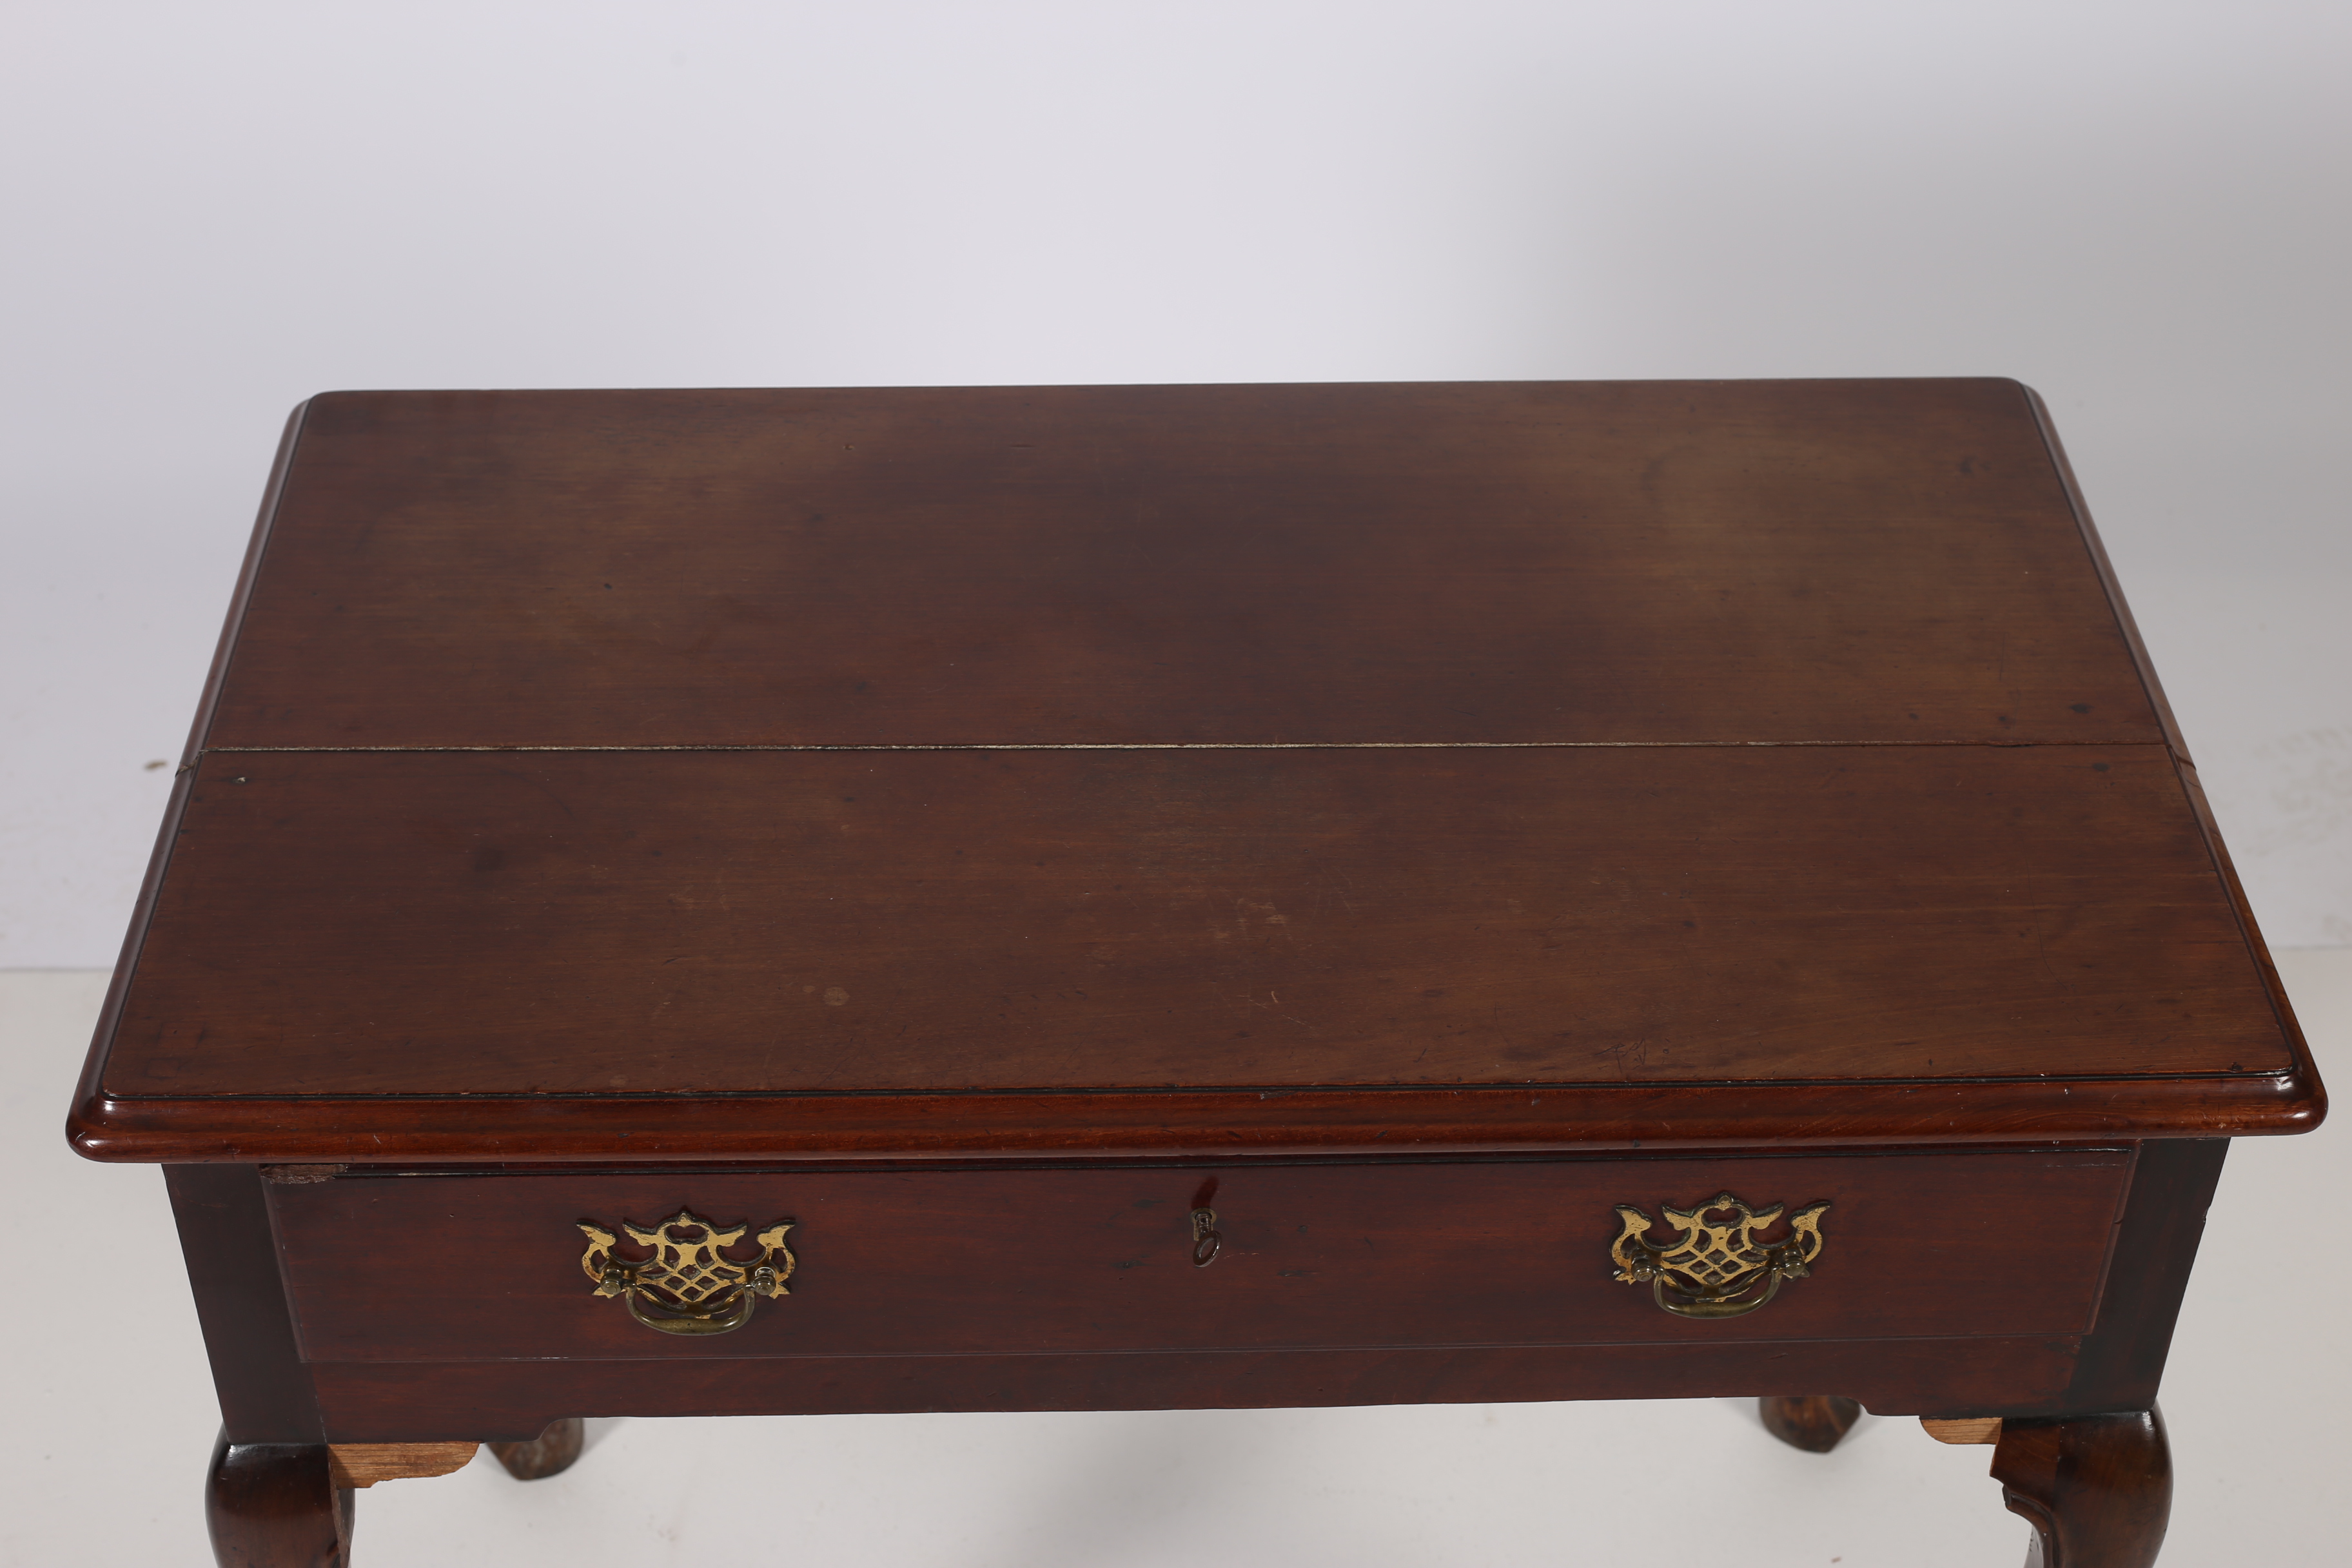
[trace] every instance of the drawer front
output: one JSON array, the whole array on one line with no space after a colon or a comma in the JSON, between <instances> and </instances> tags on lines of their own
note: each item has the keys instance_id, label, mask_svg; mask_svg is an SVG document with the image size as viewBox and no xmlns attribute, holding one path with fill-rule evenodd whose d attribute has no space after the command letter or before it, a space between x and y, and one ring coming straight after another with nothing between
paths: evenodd
<instances>
[{"instance_id":1,"label":"drawer front","mask_svg":"<svg viewBox=\"0 0 2352 1568\"><path fill-rule=\"evenodd\" d=\"M1287 1165L822 1172L728 1170L495 1175L362 1174L271 1188L273 1213L304 1353L314 1363L845 1356L1592 1344L2077 1334L2090 1328L2132 1157L2127 1150ZM593 1295L579 1222L649 1226L684 1208L724 1226L792 1222L789 1295L758 1301L748 1323L726 1333L683 1338L635 1322L622 1300ZM1620 1204L1639 1206L1669 1239L1663 1205L1686 1208L1727 1191L1759 1209L1828 1202L1812 1270L1746 1315L1698 1321L1659 1310L1650 1286L1619 1283L1610 1254ZM1192 1212L1205 1192L1223 1244L1211 1264L1196 1267Z\"/></svg>"}]
</instances>

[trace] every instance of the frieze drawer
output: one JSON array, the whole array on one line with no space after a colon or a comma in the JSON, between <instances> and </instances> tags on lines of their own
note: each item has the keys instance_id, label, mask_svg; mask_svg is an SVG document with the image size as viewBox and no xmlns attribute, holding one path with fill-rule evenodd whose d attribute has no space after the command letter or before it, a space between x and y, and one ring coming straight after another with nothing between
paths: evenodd
<instances>
[{"instance_id":1,"label":"frieze drawer","mask_svg":"<svg viewBox=\"0 0 2352 1568\"><path fill-rule=\"evenodd\" d=\"M270 1186L273 1214L304 1355L314 1362L1036 1353L1167 1350L1522 1345L2080 1334L2094 1321L2110 1234L2132 1166L2129 1151L2126 1150L1307 1164L817 1171L719 1169L541 1174L357 1173Z\"/></svg>"}]
</instances>

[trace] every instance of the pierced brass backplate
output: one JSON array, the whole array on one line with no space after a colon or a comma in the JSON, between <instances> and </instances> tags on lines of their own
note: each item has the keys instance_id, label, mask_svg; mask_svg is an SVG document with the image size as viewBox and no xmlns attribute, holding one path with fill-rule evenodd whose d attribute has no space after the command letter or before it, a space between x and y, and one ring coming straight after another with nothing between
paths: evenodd
<instances>
[{"instance_id":1,"label":"pierced brass backplate","mask_svg":"<svg viewBox=\"0 0 2352 1568\"><path fill-rule=\"evenodd\" d=\"M750 1321L757 1296L782 1297L797 1261L784 1243L793 1223L777 1222L753 1237L761 1251L756 1258L740 1260L726 1257L723 1250L740 1244L749 1222L723 1230L682 1207L677 1215L648 1228L624 1222L621 1227L637 1246L650 1249L651 1257L633 1262L614 1255L618 1241L613 1231L593 1222L580 1222L577 1227L591 1243L580 1260L583 1271L595 1284L596 1297L622 1297L632 1318L667 1334L698 1335L729 1332Z\"/></svg>"},{"instance_id":2,"label":"pierced brass backplate","mask_svg":"<svg viewBox=\"0 0 2352 1568\"><path fill-rule=\"evenodd\" d=\"M1653 1222L1641 1208L1621 1204L1614 1208L1623 1228L1609 1250L1619 1268L1613 1278L1625 1284L1652 1283L1656 1305L1674 1315L1700 1319L1729 1318L1758 1310L1774 1297L1782 1279L1806 1277L1823 1246L1819 1219L1832 1205L1818 1201L1790 1216L1788 1237L1773 1244L1759 1243L1754 1234L1768 1228L1783 1214L1781 1204L1759 1212L1727 1192L1685 1211L1665 1206L1663 1213L1681 1234L1670 1244L1662 1247L1647 1238ZM1710 1223L1707 1216L1724 1212L1735 1216L1727 1223Z\"/></svg>"}]
</instances>

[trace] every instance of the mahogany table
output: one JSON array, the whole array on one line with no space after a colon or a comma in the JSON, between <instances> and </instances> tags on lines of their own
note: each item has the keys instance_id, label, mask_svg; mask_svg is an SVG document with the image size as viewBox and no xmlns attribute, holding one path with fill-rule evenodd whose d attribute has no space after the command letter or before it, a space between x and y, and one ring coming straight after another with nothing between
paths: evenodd
<instances>
[{"instance_id":1,"label":"mahogany table","mask_svg":"<svg viewBox=\"0 0 2352 1568\"><path fill-rule=\"evenodd\" d=\"M225 1416L208 1514L224 1564L342 1563L358 1487L452 1468L488 1439L526 1477L569 1463L582 1415L1227 1406L1756 1394L1781 1436L1823 1448L1863 1405L1993 1447L1992 1470L2053 1568L2152 1563L2170 1495L2158 1380L2228 1138L2316 1125L2324 1097L2040 404L2013 382L1954 381L328 395L293 416L69 1128L83 1154L164 1164Z\"/></svg>"}]
</instances>

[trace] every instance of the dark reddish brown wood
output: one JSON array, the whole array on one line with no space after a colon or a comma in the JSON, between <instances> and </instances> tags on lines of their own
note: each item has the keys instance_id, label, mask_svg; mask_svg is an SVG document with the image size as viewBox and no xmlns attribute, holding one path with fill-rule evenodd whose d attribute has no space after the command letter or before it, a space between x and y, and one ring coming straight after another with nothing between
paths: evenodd
<instances>
[{"instance_id":1,"label":"dark reddish brown wood","mask_svg":"<svg viewBox=\"0 0 2352 1568\"><path fill-rule=\"evenodd\" d=\"M322 1444L232 1444L225 1431L213 1452L206 1487L206 1518L215 1559L221 1568L348 1568L355 1494L332 1484L328 1447Z\"/></svg>"},{"instance_id":2,"label":"dark reddish brown wood","mask_svg":"<svg viewBox=\"0 0 2352 1568\"><path fill-rule=\"evenodd\" d=\"M188 741L181 759L184 768L200 759L219 707L231 662L273 534L310 406L308 401L292 410L285 426L258 509L257 519L226 615L223 629L206 674Z\"/></svg>"},{"instance_id":3,"label":"dark reddish brown wood","mask_svg":"<svg viewBox=\"0 0 2352 1568\"><path fill-rule=\"evenodd\" d=\"M315 1446L323 1439L308 1370L302 1363L282 1282L261 1178L254 1166L170 1165L164 1172L224 1419L224 1441L242 1447Z\"/></svg>"},{"instance_id":4,"label":"dark reddish brown wood","mask_svg":"<svg viewBox=\"0 0 2352 1568\"><path fill-rule=\"evenodd\" d=\"M2289 998L2266 947L2174 716L2046 405L2038 394L2026 387L2024 394L2087 551L2135 664L2154 714L2175 757L2184 791L2210 854L2233 907L2243 941L2258 968L2273 1011L2290 1039L2301 1039ZM2310 1072L2307 1049L2297 1044L2301 1071L2307 1079L2313 1126L2326 1114L2325 1090Z\"/></svg>"},{"instance_id":5,"label":"dark reddish brown wood","mask_svg":"<svg viewBox=\"0 0 2352 1568\"><path fill-rule=\"evenodd\" d=\"M2196 817L2211 859L2231 904L2243 944L2253 959L2274 1017L2298 1056L2298 1071L2312 1078L2310 1099L2315 1118L2324 1117L2326 1104L2325 1091L2316 1079L2289 998L2277 972L2225 847L2197 769L2183 757L2177 763L2184 795Z\"/></svg>"},{"instance_id":6,"label":"dark reddish brown wood","mask_svg":"<svg viewBox=\"0 0 2352 1568\"><path fill-rule=\"evenodd\" d=\"M578 1418L564 1418L551 1422L536 1439L527 1442L493 1442L488 1445L495 1458L516 1479L530 1480L550 1478L571 1468L582 1455L584 1437L583 1423Z\"/></svg>"},{"instance_id":7,"label":"dark reddish brown wood","mask_svg":"<svg viewBox=\"0 0 2352 1568\"><path fill-rule=\"evenodd\" d=\"M1916 1413L1931 1416L2032 1415L2153 1407L2210 1204L2229 1147L2225 1140L2153 1140L2137 1147L2128 1192L2109 1252L2098 1315L2093 1331L2082 1341L2073 1374L2061 1400L2039 1407L1958 1404L1928 1406Z\"/></svg>"},{"instance_id":8,"label":"dark reddish brown wood","mask_svg":"<svg viewBox=\"0 0 2352 1568\"><path fill-rule=\"evenodd\" d=\"M1866 1358L1832 1342L1724 1344L1458 1348L993 1356L818 1357L770 1359L430 1363L322 1363L316 1369L321 1399L336 1442L446 1441L454 1431L526 1437L569 1407L628 1416L1003 1411L1254 1408L1647 1398L1755 1397L1759 1391L1839 1381L1877 1413L2009 1403L2053 1406L2072 1367L2072 1341L2039 1337L1969 1341L1963 1356L1948 1339L1885 1342Z\"/></svg>"},{"instance_id":9,"label":"dark reddish brown wood","mask_svg":"<svg viewBox=\"0 0 2352 1568\"><path fill-rule=\"evenodd\" d=\"M2021 387L1980 381L336 394L312 399L209 746L638 745L1608 741L2158 742L2159 731Z\"/></svg>"},{"instance_id":10,"label":"dark reddish brown wood","mask_svg":"<svg viewBox=\"0 0 2352 1568\"><path fill-rule=\"evenodd\" d=\"M2321 1120L2315 1079L2298 1073L2211 1079L1986 1084L1777 1084L1618 1089L1381 1090L1197 1093L751 1097L674 1102L655 1097L378 1100L97 1100L84 1103L68 1121L76 1150L100 1160L464 1162L835 1159L1239 1156L1697 1150L1778 1143L1821 1146L1899 1146L2092 1140L2156 1124L2209 1136L2306 1131Z\"/></svg>"},{"instance_id":11,"label":"dark reddish brown wood","mask_svg":"<svg viewBox=\"0 0 2352 1568\"><path fill-rule=\"evenodd\" d=\"M1861 1405L1855 1400L1832 1396L1810 1395L1806 1396L1768 1396L1759 1400L1759 1415L1766 1429L1787 1444L1808 1452L1826 1454L1832 1451L1863 1414Z\"/></svg>"},{"instance_id":12,"label":"dark reddish brown wood","mask_svg":"<svg viewBox=\"0 0 2352 1568\"><path fill-rule=\"evenodd\" d=\"M371 747L356 756L214 751L173 826L176 850L73 1121L77 1145L99 1158L301 1160L1545 1148L1772 1140L1859 1142L2291 1131L2317 1120L2318 1085L2160 744L2165 735L2051 444L2012 383L1031 390L932 393L335 395L304 414L234 630L208 744ZM1113 751L398 753L411 745L996 744ZM2032 707L2033 685L2125 691ZM1343 749L1423 732L1438 749Z\"/></svg>"},{"instance_id":13,"label":"dark reddish brown wood","mask_svg":"<svg viewBox=\"0 0 2352 1568\"><path fill-rule=\"evenodd\" d=\"M2021 390L2102 588L2138 675L2152 713L2169 747L2182 763L2189 761L2185 742L2083 494L2045 401L2033 389L2021 385Z\"/></svg>"},{"instance_id":14,"label":"dark reddish brown wood","mask_svg":"<svg viewBox=\"0 0 2352 1568\"><path fill-rule=\"evenodd\" d=\"M2160 752L2087 764L2074 749L1952 751L1927 770L1901 752L1759 750L1501 752L1465 764L1454 752L755 754L212 758L181 848L107 1077L114 1096L635 1094L647 1051L668 1063L660 1089L707 1093L1516 1082L1610 1089L1649 1080L1965 1080L1948 1136L1972 1132L1979 1097L2067 1111L2076 1089L2127 1074L2144 1094L2201 1100L2218 1078L2274 1078L2296 1066ZM485 1134L515 1126L511 1106L482 1104ZM811 1147L812 1121L793 1106L777 1118ZM1686 973L1688 984L1629 987L1624 975ZM1090 1125L1118 1117L1117 1097L1093 1095ZM1706 1090L1667 1112L1706 1113ZM1391 1137L1423 1131L1394 1110Z\"/></svg>"},{"instance_id":15,"label":"dark reddish brown wood","mask_svg":"<svg viewBox=\"0 0 2352 1568\"><path fill-rule=\"evenodd\" d=\"M1221 1254L1213 1269L1191 1267L1190 1200L1202 1172L1165 1168L347 1178L272 1190L275 1215L306 1354L316 1361L446 1361L554 1356L677 1359L1555 1343L1677 1343L2084 1333L2095 1319L2101 1267L2131 1160L2124 1151L1964 1154L1255 1166L1217 1169ZM684 1206L723 1225L794 1220L793 1291L723 1338L682 1339L646 1330L583 1276L578 1221L651 1223ZM1830 1202L1822 1258L1760 1311L1704 1323L1660 1311L1647 1290L1613 1280L1614 1205L1687 1205L1728 1189L1756 1205ZM464 1311L450 1309L446 1269L462 1257L468 1286Z\"/></svg>"},{"instance_id":16,"label":"dark reddish brown wood","mask_svg":"<svg viewBox=\"0 0 2352 1568\"><path fill-rule=\"evenodd\" d=\"M2150 1408L2225 1135L2314 1126L2326 1101L2044 415L2014 383L1982 382L329 395L291 426L69 1129L85 1154L184 1163L170 1177L228 1427L210 1495L225 1562L335 1563L349 1541L320 1442L500 1440L547 1464L572 1414L1105 1408L1748 1394L1817 1443L1836 1423L1831 1387L1887 1414L2003 1415L1998 1472L2065 1568L2144 1563L2161 1533L2162 1439ZM721 1342L663 1341L586 1293L574 1219L650 1220L679 1205L801 1225L793 1293ZM1759 1202L1832 1200L1824 1258L1755 1317L1691 1324L1606 1278L1611 1204L1692 1203L1727 1186ZM1223 1252L1193 1269L1185 1217L1213 1184ZM415 1283L457 1256L478 1284L461 1313ZM310 1166L262 1193L257 1161Z\"/></svg>"},{"instance_id":17,"label":"dark reddish brown wood","mask_svg":"<svg viewBox=\"0 0 2352 1568\"><path fill-rule=\"evenodd\" d=\"M2295 1065L2161 748L1732 748L1589 750L256 755L206 759L105 1081L114 1096L709 1093L2168 1077L2280 1073Z\"/></svg>"},{"instance_id":18,"label":"dark reddish brown wood","mask_svg":"<svg viewBox=\"0 0 2352 1568\"><path fill-rule=\"evenodd\" d=\"M2084 1345L2067 1399L2071 1410L2147 1409L2154 1405L2173 1332L2228 1147L2227 1140L2154 1140L2139 1146L2126 1203L2115 1238L2096 1328Z\"/></svg>"},{"instance_id":19,"label":"dark reddish brown wood","mask_svg":"<svg viewBox=\"0 0 2352 1568\"><path fill-rule=\"evenodd\" d=\"M2172 1485L2168 1447L2160 1414L2153 1409L2078 1416L2060 1420L2004 1422L1991 1472L2001 1484L2005 1505L2034 1526L2037 1548L2028 1568L2149 1568L2156 1563L2168 1521Z\"/></svg>"},{"instance_id":20,"label":"dark reddish brown wood","mask_svg":"<svg viewBox=\"0 0 2352 1568\"><path fill-rule=\"evenodd\" d=\"M260 561L268 542L306 405L297 406L285 426L248 545L162 822L134 903L124 943L100 1014L93 1040L76 1094L76 1112L100 1099L99 1079L108 1042L113 1037L137 963L194 781L194 775ZM175 1156L159 1152L152 1159L167 1162Z\"/></svg>"}]
</instances>

